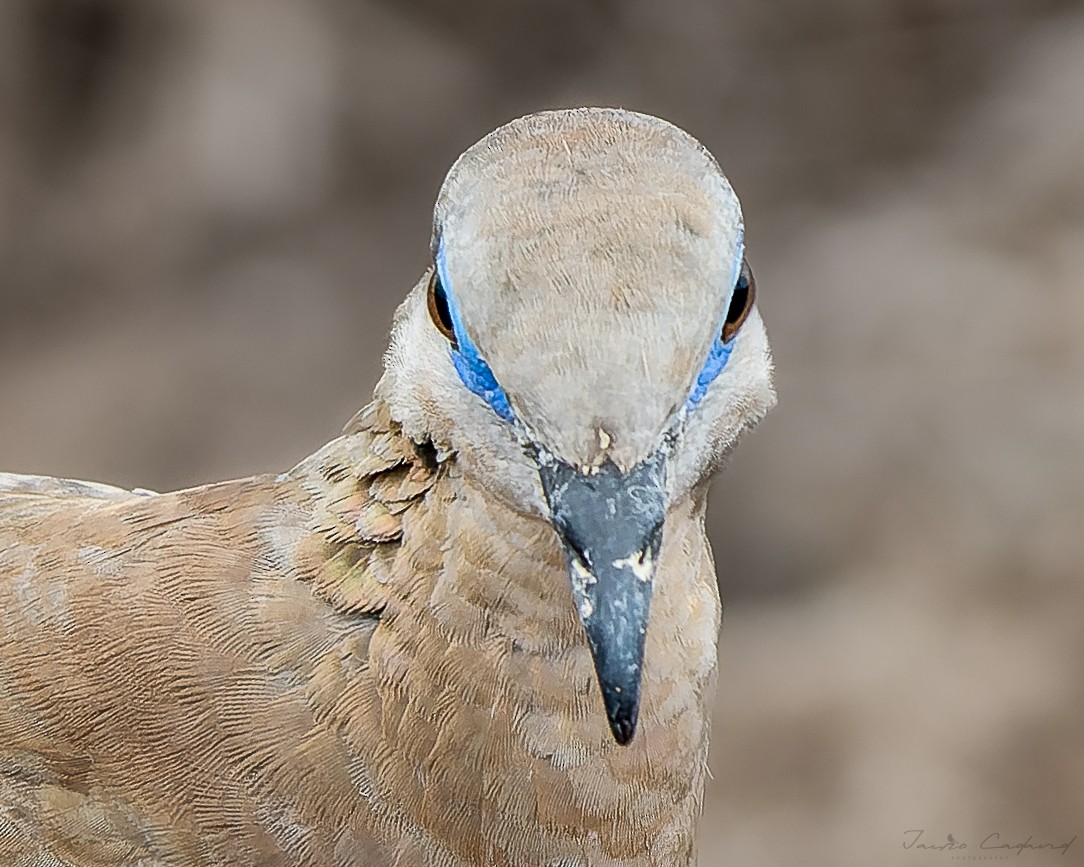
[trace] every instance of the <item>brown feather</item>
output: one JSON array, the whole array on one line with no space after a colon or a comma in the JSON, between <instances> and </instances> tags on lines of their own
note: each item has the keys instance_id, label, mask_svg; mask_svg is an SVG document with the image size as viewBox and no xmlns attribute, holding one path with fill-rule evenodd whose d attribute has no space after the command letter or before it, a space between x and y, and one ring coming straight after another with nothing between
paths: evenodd
<instances>
[{"instance_id":1,"label":"brown feather","mask_svg":"<svg viewBox=\"0 0 1084 867\"><path fill-rule=\"evenodd\" d=\"M667 645L650 649L641 735L630 748L617 747L609 736L556 541L526 517L508 522L471 484L404 438L377 406L354 428L281 478L259 477L152 497L68 481L3 477L0 505L0 864L309 864L437 864L686 863L707 747L702 730L714 660L682 659ZM719 618L714 583L701 539L676 552L689 559L657 602L653 632L700 630L711 638Z\"/></svg>"},{"instance_id":2,"label":"brown feather","mask_svg":"<svg viewBox=\"0 0 1084 867\"><path fill-rule=\"evenodd\" d=\"M438 203L436 224L459 241L450 260L460 307L510 402L497 413L493 393L454 368L446 338L427 318L424 278L399 311L378 395L337 438L289 471L163 494L65 480L0 474L0 866L211 865L318 867L590 867L693 864L695 827L704 786L720 604L702 520L707 478L740 435L774 403L766 338L755 310L736 337L728 370L694 413L682 410L724 311L730 258L740 255L741 213L732 189L700 144L662 121L616 110L582 109L523 118L484 139L456 163ZM631 467L650 453L668 457L665 526L653 573L634 573L653 584L635 738L619 747L610 728L563 551L524 436L575 468ZM681 421L680 441L659 438Z\"/></svg>"}]
</instances>

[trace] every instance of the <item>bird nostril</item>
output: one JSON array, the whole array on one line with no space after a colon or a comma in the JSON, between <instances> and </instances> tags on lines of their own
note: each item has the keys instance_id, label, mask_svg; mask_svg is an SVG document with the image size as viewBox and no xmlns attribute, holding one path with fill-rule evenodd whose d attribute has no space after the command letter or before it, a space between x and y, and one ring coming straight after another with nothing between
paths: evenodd
<instances>
[{"instance_id":1,"label":"bird nostril","mask_svg":"<svg viewBox=\"0 0 1084 867\"><path fill-rule=\"evenodd\" d=\"M589 570L591 569L591 561L589 553L584 546L583 546L573 538L565 537L565 541L568 548L579 564Z\"/></svg>"},{"instance_id":2,"label":"bird nostril","mask_svg":"<svg viewBox=\"0 0 1084 867\"><path fill-rule=\"evenodd\" d=\"M567 520L565 515L554 515L554 526L567 553L590 572L591 566L591 558L586 541L580 536L575 525Z\"/></svg>"}]
</instances>

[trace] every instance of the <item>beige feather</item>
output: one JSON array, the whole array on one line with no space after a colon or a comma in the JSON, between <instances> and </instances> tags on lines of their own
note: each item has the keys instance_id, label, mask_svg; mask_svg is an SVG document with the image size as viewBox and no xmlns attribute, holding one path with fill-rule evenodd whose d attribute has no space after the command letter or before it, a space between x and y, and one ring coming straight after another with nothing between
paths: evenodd
<instances>
[{"instance_id":1,"label":"beige feather","mask_svg":"<svg viewBox=\"0 0 1084 867\"><path fill-rule=\"evenodd\" d=\"M629 746L618 746L610 733L559 541L530 490L519 500L524 458L501 420L454 378L443 337L425 323L419 286L400 313L388 372L373 401L340 436L290 471L164 494L40 477L0 475L0 865L369 865L383 867L475 865L687 865L693 863L695 826L703 790L720 605L702 521L708 468L771 403L766 346L758 330L738 346L754 376L721 384L701 423L688 422L688 469L675 468L645 654L639 730ZM641 115L567 113L549 118L550 135L596 123L587 147L619 147L624 122L634 149L681 141L659 120L644 144L637 136ZM607 450L610 436L640 445L656 432L621 429L621 412L612 394L604 401L616 420L591 448ZM646 303L631 282L610 315L615 327L636 327L629 303ZM704 323L694 323L677 355L691 358L702 350ZM514 171L515 130L502 134L501 173ZM690 383L696 374L651 361L665 379ZM418 358L432 364L423 381L404 379ZM532 408L555 401L538 382L530 391ZM648 409L682 403L677 394L653 399ZM464 305L485 316L479 296ZM710 195L731 195L720 181ZM569 157L581 145L570 132Z\"/></svg>"}]
</instances>

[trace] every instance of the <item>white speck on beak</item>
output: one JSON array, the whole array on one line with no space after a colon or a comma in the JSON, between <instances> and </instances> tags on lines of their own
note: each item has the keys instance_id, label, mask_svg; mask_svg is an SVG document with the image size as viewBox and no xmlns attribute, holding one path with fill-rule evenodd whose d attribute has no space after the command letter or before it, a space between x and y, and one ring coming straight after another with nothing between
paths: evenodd
<instances>
[{"instance_id":1,"label":"white speck on beak","mask_svg":"<svg viewBox=\"0 0 1084 867\"><path fill-rule=\"evenodd\" d=\"M649 548L645 550L614 561L611 566L622 569L630 569L639 580L646 583L651 580L654 569L652 553Z\"/></svg>"},{"instance_id":2,"label":"white speck on beak","mask_svg":"<svg viewBox=\"0 0 1084 867\"><path fill-rule=\"evenodd\" d=\"M587 620L593 613L593 604L587 596L587 588L597 582L597 577L590 572L579 559L572 557L571 562L571 576L573 587L581 618Z\"/></svg>"}]
</instances>

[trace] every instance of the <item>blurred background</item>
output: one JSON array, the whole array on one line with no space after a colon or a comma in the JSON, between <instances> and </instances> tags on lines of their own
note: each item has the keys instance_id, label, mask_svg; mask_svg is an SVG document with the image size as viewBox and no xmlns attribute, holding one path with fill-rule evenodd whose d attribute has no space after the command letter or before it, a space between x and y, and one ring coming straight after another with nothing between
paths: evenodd
<instances>
[{"instance_id":1,"label":"blurred background","mask_svg":"<svg viewBox=\"0 0 1084 867\"><path fill-rule=\"evenodd\" d=\"M611 103L661 115L690 130L717 155L743 199L761 306L776 352L780 406L739 449L717 485L710 522L727 611L701 851L702 865L943 865L978 854L980 840L1074 843L1064 856L1024 851L1016 864L1084 864L1084 2L1065 0L546 0L399 0L4 0L0 5L0 466L7 469L166 489L289 466L335 434L372 391L393 309L427 264L431 202L455 155L500 122L542 107ZM905 850L918 828L929 843L968 842L966 852Z\"/></svg>"}]
</instances>

